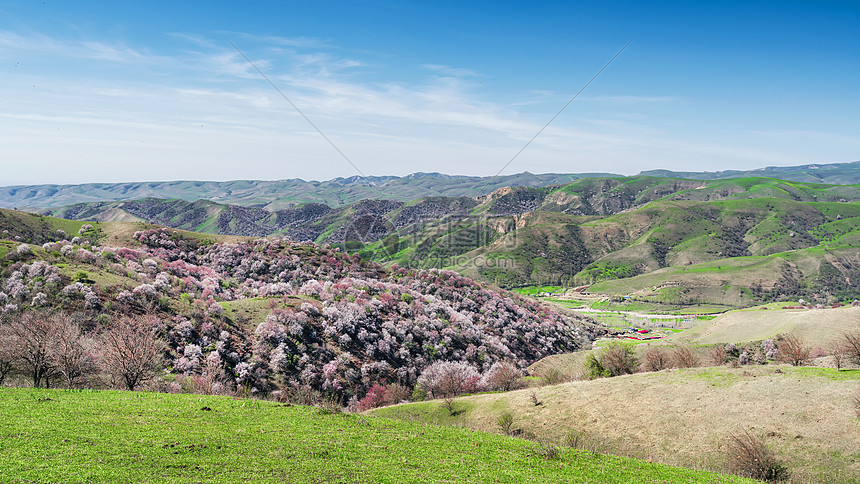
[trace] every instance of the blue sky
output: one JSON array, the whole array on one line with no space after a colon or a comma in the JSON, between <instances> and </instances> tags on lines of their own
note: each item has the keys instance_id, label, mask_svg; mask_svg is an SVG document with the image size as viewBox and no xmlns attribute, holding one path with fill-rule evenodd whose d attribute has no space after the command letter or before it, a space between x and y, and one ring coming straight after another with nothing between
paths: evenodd
<instances>
[{"instance_id":1,"label":"blue sky","mask_svg":"<svg viewBox=\"0 0 860 484\"><path fill-rule=\"evenodd\" d=\"M746 169L767 166L860 160L860 28L860 2L701 2L679 1L623 2L255 2L249 5L232 2L60 2L0 2L0 185L199 179L325 179L357 173L227 42L228 37L367 175L403 175L419 171L477 175L495 175L632 37L636 39L503 173L596 171L629 174L648 169L701 170Z\"/></svg>"}]
</instances>

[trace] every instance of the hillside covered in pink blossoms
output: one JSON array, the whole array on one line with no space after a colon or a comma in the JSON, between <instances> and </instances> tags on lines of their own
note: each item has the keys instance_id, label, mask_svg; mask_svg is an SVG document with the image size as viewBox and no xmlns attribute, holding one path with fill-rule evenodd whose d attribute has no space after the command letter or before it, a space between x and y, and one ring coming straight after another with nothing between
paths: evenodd
<instances>
[{"instance_id":1,"label":"hillside covered in pink blossoms","mask_svg":"<svg viewBox=\"0 0 860 484\"><path fill-rule=\"evenodd\" d=\"M136 247L98 246L97 229L85 224L77 238L60 234L40 246L7 241L0 286L0 307L8 318L26 311L49 310L69 312L93 332L112 315L153 313L159 317L158 333L167 343L162 374L187 382L205 383L212 392L243 390L260 395L289 388L319 391L341 401L364 396L373 385L395 383L411 389L424 368L439 361L465 362L484 372L497 362L510 362L521 369L546 355L574 351L600 334L601 330L580 316L564 314L516 295L488 288L450 271L384 267L326 247L277 239L261 239L245 242L208 244L165 228L135 232Z\"/></svg>"}]
</instances>

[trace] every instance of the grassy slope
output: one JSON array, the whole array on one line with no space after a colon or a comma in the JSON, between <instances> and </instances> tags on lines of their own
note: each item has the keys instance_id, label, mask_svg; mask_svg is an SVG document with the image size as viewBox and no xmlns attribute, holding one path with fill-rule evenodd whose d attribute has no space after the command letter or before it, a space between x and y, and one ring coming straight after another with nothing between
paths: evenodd
<instances>
[{"instance_id":1,"label":"grassy slope","mask_svg":"<svg viewBox=\"0 0 860 484\"><path fill-rule=\"evenodd\" d=\"M796 266L806 278L818 276L820 263L830 257L847 260L857 259L859 254L856 246L848 247L843 246L835 248L814 247L764 256L753 256L737 257L690 265L670 267L629 278L604 281L589 287L589 291L608 294L630 294L638 291L660 297L659 293L666 293L666 300L677 299L678 295L671 292L677 286L687 293L686 298L693 302L697 301L730 304L738 306L749 306L755 302L745 290L753 284L758 283L765 287L771 287L781 276L781 267L786 263ZM661 288L668 285L669 289Z\"/></svg>"},{"instance_id":2,"label":"grassy slope","mask_svg":"<svg viewBox=\"0 0 860 484\"><path fill-rule=\"evenodd\" d=\"M6 231L11 235L21 235L21 242L31 242L35 243L47 237L56 237L56 230L63 230L71 237L76 236L81 226L89 222L67 220L53 217L34 215L29 213L4 209L0 209L0 231L4 231L3 238L8 238Z\"/></svg>"},{"instance_id":3,"label":"grassy slope","mask_svg":"<svg viewBox=\"0 0 860 484\"><path fill-rule=\"evenodd\" d=\"M843 332L860 328L860 308L845 307L834 309L812 310L783 310L778 308L787 305L797 305L796 301L787 303L774 303L767 305L770 309L763 310L758 307L750 309L730 311L711 320L703 320L691 329L685 330L667 338L638 345L635 349L640 360L649 345L661 346L682 344L703 345L694 349L701 361L707 361L707 345L730 343L742 344L758 342L788 332L797 334L811 347L824 349ZM552 369L572 378L582 375L583 362L590 351L552 355L535 362L529 369L532 375L545 375ZM633 344L631 340L625 342Z\"/></svg>"},{"instance_id":4,"label":"grassy slope","mask_svg":"<svg viewBox=\"0 0 860 484\"><path fill-rule=\"evenodd\" d=\"M351 415L321 415L317 409L222 397L144 393L14 389L1 389L0 394L0 473L7 482L227 482L536 482L752 482L703 472L569 450L558 459L545 460L537 443L467 430Z\"/></svg>"},{"instance_id":5,"label":"grassy slope","mask_svg":"<svg viewBox=\"0 0 860 484\"><path fill-rule=\"evenodd\" d=\"M668 342L678 342L702 344L727 343L738 343L761 340L774 337L778 334L791 332L818 346L826 348L828 343L844 331L860 329L860 307L846 307L834 309L812 310L772 310L750 309L728 312L706 323L668 338Z\"/></svg>"},{"instance_id":6,"label":"grassy slope","mask_svg":"<svg viewBox=\"0 0 860 484\"><path fill-rule=\"evenodd\" d=\"M733 369L722 367L664 371L544 387L534 390L542 404L537 407L532 403L529 390L471 396L458 399L462 413L450 418L438 401L402 405L374 410L371 414L408 420L447 423L481 430L498 431L497 419L504 411L514 415L514 427L533 432L539 437L557 439L572 429L587 432L586 445L678 465L721 468L725 458L719 448L729 434L747 429L764 438L767 443L789 467L794 475L812 482L860 482L860 442L857 438L860 422L855 416L850 397L860 383L860 370L836 371L831 369L764 366Z\"/></svg>"}]
</instances>

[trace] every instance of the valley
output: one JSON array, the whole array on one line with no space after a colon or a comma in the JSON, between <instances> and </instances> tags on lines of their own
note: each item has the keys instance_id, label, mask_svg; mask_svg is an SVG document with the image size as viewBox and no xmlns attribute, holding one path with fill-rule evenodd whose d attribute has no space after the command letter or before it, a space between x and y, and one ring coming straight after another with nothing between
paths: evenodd
<instances>
[{"instance_id":1,"label":"valley","mask_svg":"<svg viewBox=\"0 0 860 484\"><path fill-rule=\"evenodd\" d=\"M45 320L54 330L68 324L81 348L102 344L131 320L156 340L161 351L143 379L124 384L98 351L71 367L57 358L38 376L18 352L0 352L1 378L15 386L59 385L70 388L36 393L0 391L0 406L27 398L50 403L89 397L123 409L128 397L104 391L112 386L145 391L138 399L171 398L164 394L219 395L226 399L169 400L161 403L185 416L190 403L231 415L248 405L261 415L281 406L293 407L315 426L358 427L343 445L354 446L368 438L362 426L397 435L388 446L412 433L445 439L537 460L551 478L572 482L595 473L588 462L614 465L613 477L653 472L671 482L728 479L708 471L763 476L733 466L731 441L745 434L768 453L771 471L797 482L857 482L856 418L851 413L860 363L843 343L860 333L857 280L860 271L860 185L824 185L765 178L703 180L638 176L621 178L594 176L559 185L502 187L482 196L435 196L408 200L364 199L335 207L312 201L277 210L207 201L150 199L78 203L39 214L1 209L0 339L13 350L27 337L19 322ZM210 421L202 443L185 443L168 429L154 425L147 441L163 448L190 449L180 475L218 481L207 469L224 457L209 449L228 428ZM350 459L317 443L298 451L311 467L271 464L281 456L268 441L247 442L263 446L261 465L320 478L315 462ZM131 478L136 468L118 473L113 465L74 474L48 466L39 471L66 479ZM23 475L28 445L18 443L8 471ZM422 460L402 476L437 476L439 469ZM796 367L781 356L794 340L805 353ZM511 482L529 482L517 471L493 468ZM358 468L327 476L350 483ZM82 433L56 427L60 435L93 440ZM386 459L361 447L369 463ZM169 465L160 471L165 478L180 476ZM469 465L481 467L487 456L480 452ZM34 433L26 441L55 446ZM49 404L38 419L53 419ZM77 387L100 389L75 396Z\"/></svg>"},{"instance_id":2,"label":"valley","mask_svg":"<svg viewBox=\"0 0 860 484\"><path fill-rule=\"evenodd\" d=\"M860 484L860 61L860 2L773 1L743 2L349 2L2 2L0 19L0 483L555 484Z\"/></svg>"},{"instance_id":3,"label":"valley","mask_svg":"<svg viewBox=\"0 0 860 484\"><path fill-rule=\"evenodd\" d=\"M780 298L803 298L823 303L860 297L851 279L860 277L860 185L825 185L766 178L700 180L636 176L624 178L582 177L567 185L501 188L479 198L434 196L407 201L368 199L336 207L314 202L274 211L213 202L153 199L78 204L47 211L56 216L89 221L139 221L205 233L248 236L284 236L293 240L329 244L368 260L405 267L450 269L506 289L535 285L562 285L566 287L587 287L589 292L614 297L631 297L648 304L712 305L729 308L746 307Z\"/></svg>"}]
</instances>

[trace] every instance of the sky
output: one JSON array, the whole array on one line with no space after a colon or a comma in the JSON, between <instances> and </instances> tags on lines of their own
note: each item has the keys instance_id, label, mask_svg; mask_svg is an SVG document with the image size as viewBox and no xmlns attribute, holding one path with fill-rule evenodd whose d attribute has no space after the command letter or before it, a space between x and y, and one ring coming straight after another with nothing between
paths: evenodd
<instances>
[{"instance_id":1,"label":"sky","mask_svg":"<svg viewBox=\"0 0 860 484\"><path fill-rule=\"evenodd\" d=\"M0 185L182 180L289 179L321 180L358 175L403 175L420 172L489 176L497 174L607 172L631 175L649 169L704 171L860 161L860 2L810 1L451 2L373 1L190 2L0 1Z\"/></svg>"}]
</instances>

